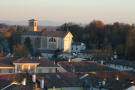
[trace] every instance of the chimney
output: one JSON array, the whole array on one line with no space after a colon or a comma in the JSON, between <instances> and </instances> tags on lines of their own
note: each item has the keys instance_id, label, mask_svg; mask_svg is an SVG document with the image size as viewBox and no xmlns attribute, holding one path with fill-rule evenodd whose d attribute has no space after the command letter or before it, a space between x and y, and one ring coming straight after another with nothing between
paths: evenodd
<instances>
[{"instance_id":1,"label":"chimney","mask_svg":"<svg viewBox=\"0 0 135 90\"><path fill-rule=\"evenodd\" d=\"M75 72L75 67L73 67L72 70L72 72Z\"/></svg>"},{"instance_id":2,"label":"chimney","mask_svg":"<svg viewBox=\"0 0 135 90\"><path fill-rule=\"evenodd\" d=\"M36 83L35 82L33 89L34 90L36 90L38 88L38 84Z\"/></svg>"},{"instance_id":3,"label":"chimney","mask_svg":"<svg viewBox=\"0 0 135 90\"><path fill-rule=\"evenodd\" d=\"M40 86L43 90L44 87L44 83L45 83L43 76L40 81Z\"/></svg>"},{"instance_id":4,"label":"chimney","mask_svg":"<svg viewBox=\"0 0 135 90\"><path fill-rule=\"evenodd\" d=\"M53 90L55 90L55 86L53 86Z\"/></svg>"},{"instance_id":5,"label":"chimney","mask_svg":"<svg viewBox=\"0 0 135 90\"><path fill-rule=\"evenodd\" d=\"M22 85L26 85L26 78L24 78L22 82Z\"/></svg>"},{"instance_id":6,"label":"chimney","mask_svg":"<svg viewBox=\"0 0 135 90\"><path fill-rule=\"evenodd\" d=\"M104 62L105 61L101 60L101 64L104 64Z\"/></svg>"},{"instance_id":7,"label":"chimney","mask_svg":"<svg viewBox=\"0 0 135 90\"><path fill-rule=\"evenodd\" d=\"M69 57L68 62L71 62L71 60L72 62L71 57Z\"/></svg>"},{"instance_id":8,"label":"chimney","mask_svg":"<svg viewBox=\"0 0 135 90\"><path fill-rule=\"evenodd\" d=\"M56 64L55 60L54 63L55 64Z\"/></svg>"},{"instance_id":9,"label":"chimney","mask_svg":"<svg viewBox=\"0 0 135 90\"><path fill-rule=\"evenodd\" d=\"M102 80L102 85L105 86L106 82L106 78L104 78L103 82Z\"/></svg>"},{"instance_id":10,"label":"chimney","mask_svg":"<svg viewBox=\"0 0 135 90\"><path fill-rule=\"evenodd\" d=\"M119 80L119 76L117 74L116 79L117 80Z\"/></svg>"},{"instance_id":11,"label":"chimney","mask_svg":"<svg viewBox=\"0 0 135 90\"><path fill-rule=\"evenodd\" d=\"M36 74L35 72L32 76L32 80L35 84L36 80Z\"/></svg>"},{"instance_id":12,"label":"chimney","mask_svg":"<svg viewBox=\"0 0 135 90\"><path fill-rule=\"evenodd\" d=\"M40 59L41 59L40 55L39 58Z\"/></svg>"}]
</instances>

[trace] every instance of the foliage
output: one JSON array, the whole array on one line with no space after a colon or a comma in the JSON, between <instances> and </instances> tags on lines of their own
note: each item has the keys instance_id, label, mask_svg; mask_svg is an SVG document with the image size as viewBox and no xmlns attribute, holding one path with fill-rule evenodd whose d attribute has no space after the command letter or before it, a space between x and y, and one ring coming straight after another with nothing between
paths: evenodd
<instances>
[{"instance_id":1,"label":"foliage","mask_svg":"<svg viewBox=\"0 0 135 90\"><path fill-rule=\"evenodd\" d=\"M13 46L14 56L21 57L27 57L28 56L28 52L26 47L23 45L15 45Z\"/></svg>"},{"instance_id":2,"label":"foliage","mask_svg":"<svg viewBox=\"0 0 135 90\"><path fill-rule=\"evenodd\" d=\"M55 52L53 58L58 58L58 56L62 51L59 49L55 50Z\"/></svg>"},{"instance_id":3,"label":"foliage","mask_svg":"<svg viewBox=\"0 0 135 90\"><path fill-rule=\"evenodd\" d=\"M126 48L126 57L130 60L135 60L135 27L134 29L130 30L127 37Z\"/></svg>"},{"instance_id":4,"label":"foliage","mask_svg":"<svg viewBox=\"0 0 135 90\"><path fill-rule=\"evenodd\" d=\"M29 37L28 37L26 38L25 39L24 44L26 48L27 48L31 55L32 57L34 55L33 48L31 41Z\"/></svg>"},{"instance_id":5,"label":"foliage","mask_svg":"<svg viewBox=\"0 0 135 90\"><path fill-rule=\"evenodd\" d=\"M122 23L116 22L112 24L105 24L101 21L97 20L92 21L89 25L83 26L76 24L70 23L66 23L59 27L58 28L57 30L62 30L66 31L69 30L73 35L74 36L73 39L74 42L82 42L86 44L87 48L88 49L92 49L101 50L105 53L111 52L110 53L110 55L105 54L107 55L105 56L112 56L112 54L116 51L119 56L125 56L126 48L125 50L126 46L126 42L128 33L131 29L135 27L134 25L130 25Z\"/></svg>"}]
</instances>

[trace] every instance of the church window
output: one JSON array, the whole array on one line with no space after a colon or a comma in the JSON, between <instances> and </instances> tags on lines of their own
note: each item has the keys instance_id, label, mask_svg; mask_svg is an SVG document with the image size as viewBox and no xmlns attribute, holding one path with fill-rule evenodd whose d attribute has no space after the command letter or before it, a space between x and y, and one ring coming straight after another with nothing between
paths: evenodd
<instances>
[{"instance_id":1,"label":"church window","mask_svg":"<svg viewBox=\"0 0 135 90\"><path fill-rule=\"evenodd\" d=\"M56 42L56 39L55 38L51 38L50 37L49 42Z\"/></svg>"}]
</instances>

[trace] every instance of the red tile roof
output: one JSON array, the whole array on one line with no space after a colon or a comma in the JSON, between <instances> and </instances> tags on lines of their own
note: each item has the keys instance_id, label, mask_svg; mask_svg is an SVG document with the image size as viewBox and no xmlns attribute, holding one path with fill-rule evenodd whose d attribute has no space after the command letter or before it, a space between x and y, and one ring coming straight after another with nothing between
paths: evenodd
<instances>
[{"instance_id":1,"label":"red tile roof","mask_svg":"<svg viewBox=\"0 0 135 90\"><path fill-rule=\"evenodd\" d=\"M66 36L68 32L60 31L45 31L44 30L43 35L53 37L65 37Z\"/></svg>"},{"instance_id":2,"label":"red tile roof","mask_svg":"<svg viewBox=\"0 0 135 90\"><path fill-rule=\"evenodd\" d=\"M75 71L76 72L85 72L98 71L111 71L116 70L111 68L110 67L99 64L92 61L80 61L76 62L72 61L73 62L64 61L62 61L58 63L59 65L63 67L63 68L69 72L73 72L73 68Z\"/></svg>"},{"instance_id":3,"label":"red tile roof","mask_svg":"<svg viewBox=\"0 0 135 90\"><path fill-rule=\"evenodd\" d=\"M29 58L31 57L21 57L23 58L16 57L18 58L14 57L14 58L9 57L11 58L4 57L0 57L0 67L14 67L14 64L12 63L39 63L38 67L39 66L44 67L58 67L58 66L54 64L54 62L49 59L44 57L40 57L40 60L39 57L35 57Z\"/></svg>"},{"instance_id":4,"label":"red tile roof","mask_svg":"<svg viewBox=\"0 0 135 90\"><path fill-rule=\"evenodd\" d=\"M135 76L134 78L135 73L131 72L121 71L108 71L104 72L86 72L70 73L72 72L64 73L41 73L37 73L37 81L38 87L39 85L38 81L42 78L44 78L45 82L45 86L48 88L52 88L54 85L56 88L73 87L80 87L84 88L84 86L87 86L88 88L92 86L94 88L99 88L99 82L102 82L105 78L106 82L106 83L104 87L105 89L114 90L123 90L133 85L130 82L130 80L135 81ZM23 86L21 90L32 90L34 86L34 84L31 79L31 75L29 74L3 74L5 75L0 75L0 81L3 81L1 82L0 83L0 89L4 87L6 86L4 85L9 85L12 81L16 81L21 82L25 76L27 82L26 86ZM118 80L115 79L116 75L119 75L120 79ZM88 76L81 79L79 78L85 75L86 74L88 74ZM18 87L19 89L19 86L15 86L11 87L11 90ZM87 81L87 83L84 82Z\"/></svg>"},{"instance_id":5,"label":"red tile roof","mask_svg":"<svg viewBox=\"0 0 135 90\"><path fill-rule=\"evenodd\" d=\"M32 58L28 57L23 57L21 58L20 58L14 61L13 63L39 63L39 66L44 67L59 67L53 63L54 62L49 59L44 57L30 57Z\"/></svg>"},{"instance_id":6,"label":"red tile roof","mask_svg":"<svg viewBox=\"0 0 135 90\"><path fill-rule=\"evenodd\" d=\"M13 67L14 66L12 62L16 60L17 59L19 58L13 57L14 58L10 57L11 58L5 57L0 57L0 67Z\"/></svg>"}]
</instances>

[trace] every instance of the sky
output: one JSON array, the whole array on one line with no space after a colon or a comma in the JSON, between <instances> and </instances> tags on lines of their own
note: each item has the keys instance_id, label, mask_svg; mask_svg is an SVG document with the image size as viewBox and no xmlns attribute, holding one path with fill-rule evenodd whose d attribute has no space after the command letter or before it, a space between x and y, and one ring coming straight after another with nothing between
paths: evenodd
<instances>
[{"instance_id":1,"label":"sky","mask_svg":"<svg viewBox=\"0 0 135 90\"><path fill-rule=\"evenodd\" d=\"M45 20L59 22L71 22L84 23L88 23L92 21L93 20L100 20L106 23L119 22L130 23L135 23L135 0L0 0L0 20L27 20L33 18L35 18L39 20Z\"/></svg>"}]
</instances>

